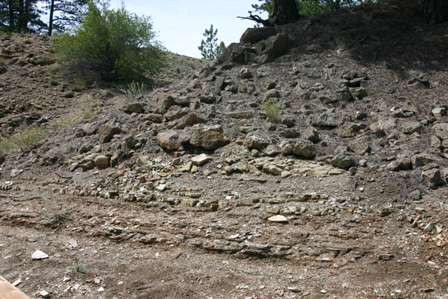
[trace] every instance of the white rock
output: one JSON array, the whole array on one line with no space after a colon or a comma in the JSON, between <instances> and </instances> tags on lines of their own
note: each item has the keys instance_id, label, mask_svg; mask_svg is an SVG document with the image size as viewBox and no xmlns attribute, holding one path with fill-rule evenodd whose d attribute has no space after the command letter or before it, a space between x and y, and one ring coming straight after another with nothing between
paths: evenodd
<instances>
[{"instance_id":1,"label":"white rock","mask_svg":"<svg viewBox=\"0 0 448 299\"><path fill-rule=\"evenodd\" d=\"M43 298L49 298L50 296L49 292L45 291L47 290L43 290L39 292L39 296Z\"/></svg>"},{"instance_id":2,"label":"white rock","mask_svg":"<svg viewBox=\"0 0 448 299\"><path fill-rule=\"evenodd\" d=\"M161 184L156 187L157 190L162 192L166 190L167 186L166 184Z\"/></svg>"},{"instance_id":3,"label":"white rock","mask_svg":"<svg viewBox=\"0 0 448 299\"><path fill-rule=\"evenodd\" d=\"M285 216L281 215L274 215L276 216L272 216L268 218L269 223L270 222L281 223L287 223L288 221L288 220Z\"/></svg>"},{"instance_id":4,"label":"white rock","mask_svg":"<svg viewBox=\"0 0 448 299\"><path fill-rule=\"evenodd\" d=\"M194 156L191 160L194 165L200 166L204 165L209 162L212 158L206 154L199 154L201 155Z\"/></svg>"},{"instance_id":5,"label":"white rock","mask_svg":"<svg viewBox=\"0 0 448 299\"><path fill-rule=\"evenodd\" d=\"M46 259L50 256L44 252L40 250L36 250L32 255L32 260L41 260Z\"/></svg>"}]
</instances>

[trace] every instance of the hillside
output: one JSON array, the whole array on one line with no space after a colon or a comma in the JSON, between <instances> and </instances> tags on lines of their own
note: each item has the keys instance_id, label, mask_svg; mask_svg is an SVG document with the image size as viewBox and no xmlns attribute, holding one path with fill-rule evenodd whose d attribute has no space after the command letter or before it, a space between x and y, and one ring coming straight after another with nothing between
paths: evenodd
<instances>
[{"instance_id":1,"label":"hillside","mask_svg":"<svg viewBox=\"0 0 448 299\"><path fill-rule=\"evenodd\" d=\"M342 11L331 15L304 19L295 24L274 28L248 29L240 43L230 45L219 62L208 65L182 57L158 78L158 88L137 96L124 95L120 88L100 88L94 83L66 79L53 59L47 39L20 36L0 38L0 135L0 250L2 258L0 274L36 298L43 289L56 298L442 298L446 295L448 276L447 270L448 120L448 31L446 24L430 26L391 7ZM37 261L30 257L38 249L48 254L50 258Z\"/></svg>"}]
</instances>

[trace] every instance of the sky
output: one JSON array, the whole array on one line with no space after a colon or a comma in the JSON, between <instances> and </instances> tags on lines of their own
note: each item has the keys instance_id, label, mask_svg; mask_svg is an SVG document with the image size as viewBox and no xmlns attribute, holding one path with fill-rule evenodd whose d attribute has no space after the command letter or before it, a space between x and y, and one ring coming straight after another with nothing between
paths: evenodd
<instances>
[{"instance_id":1,"label":"sky","mask_svg":"<svg viewBox=\"0 0 448 299\"><path fill-rule=\"evenodd\" d=\"M237 19L237 16L247 16L252 4L258 2L255 0L111 0L111 6L114 8L121 7L123 2L126 9L139 15L151 16L153 22L154 28L157 33L157 40L161 42L164 47L173 52L194 57L200 57L200 52L198 48L203 37L204 30L212 24L218 29L218 37L220 41L224 41L227 46L232 42L237 42L245 29L254 25L252 21Z\"/></svg>"}]
</instances>

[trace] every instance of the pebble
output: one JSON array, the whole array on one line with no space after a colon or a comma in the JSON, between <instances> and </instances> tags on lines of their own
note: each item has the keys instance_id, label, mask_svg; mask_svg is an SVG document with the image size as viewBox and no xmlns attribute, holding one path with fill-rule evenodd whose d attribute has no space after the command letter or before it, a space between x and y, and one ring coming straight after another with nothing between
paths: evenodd
<instances>
[{"instance_id":1,"label":"pebble","mask_svg":"<svg viewBox=\"0 0 448 299\"><path fill-rule=\"evenodd\" d=\"M43 298L50 298L50 293L48 291L44 290L43 290L39 292L39 296Z\"/></svg>"},{"instance_id":2,"label":"pebble","mask_svg":"<svg viewBox=\"0 0 448 299\"><path fill-rule=\"evenodd\" d=\"M36 250L32 255L32 260L42 260L47 259L49 258L48 254L47 254L44 252L40 250Z\"/></svg>"},{"instance_id":3,"label":"pebble","mask_svg":"<svg viewBox=\"0 0 448 299\"><path fill-rule=\"evenodd\" d=\"M288 220L285 216L281 215L274 215L276 216L272 216L268 218L269 223L270 222L277 223L287 223L288 221Z\"/></svg>"},{"instance_id":4,"label":"pebble","mask_svg":"<svg viewBox=\"0 0 448 299\"><path fill-rule=\"evenodd\" d=\"M192 163L197 166L202 166L206 164L207 163L213 159L208 155L206 154L199 154L201 155L194 156L191 160Z\"/></svg>"}]
</instances>

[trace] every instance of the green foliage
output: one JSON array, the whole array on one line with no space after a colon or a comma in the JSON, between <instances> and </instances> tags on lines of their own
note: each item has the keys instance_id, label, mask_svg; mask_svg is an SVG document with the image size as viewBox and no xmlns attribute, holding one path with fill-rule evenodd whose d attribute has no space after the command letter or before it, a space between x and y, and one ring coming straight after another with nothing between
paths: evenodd
<instances>
[{"instance_id":1,"label":"green foliage","mask_svg":"<svg viewBox=\"0 0 448 299\"><path fill-rule=\"evenodd\" d=\"M321 15L325 13L337 10L343 8L347 8L354 7L359 5L368 4L372 4L381 2L383 0L297 0L300 16L312 16ZM256 13L261 13L266 12L270 14L272 11L272 0L258 0L259 4L253 4L252 7Z\"/></svg>"},{"instance_id":2,"label":"green foliage","mask_svg":"<svg viewBox=\"0 0 448 299\"><path fill-rule=\"evenodd\" d=\"M279 123L281 120L281 110L280 106L271 100L268 100L263 103L263 109L268 119L273 123Z\"/></svg>"},{"instance_id":3,"label":"green foliage","mask_svg":"<svg viewBox=\"0 0 448 299\"><path fill-rule=\"evenodd\" d=\"M88 70L97 74L104 81L140 82L148 80L146 75L152 75L158 72L163 65L164 55L162 49L154 40L153 26L149 18L135 15L130 13L123 8L116 10L105 8L100 9L90 1L87 15L80 27L73 35L65 34L56 39L54 45L55 52L60 62L74 67L79 70Z\"/></svg>"},{"instance_id":4,"label":"green foliage","mask_svg":"<svg viewBox=\"0 0 448 299\"><path fill-rule=\"evenodd\" d=\"M225 46L224 42L220 42L218 45L218 37L217 39L218 30L213 27L215 26L211 25L209 29L206 29L203 35L204 39L202 40L200 45L198 48L201 52L202 58L208 60L214 60L218 58L223 52L225 48Z\"/></svg>"},{"instance_id":5,"label":"green foliage","mask_svg":"<svg viewBox=\"0 0 448 299\"><path fill-rule=\"evenodd\" d=\"M128 84L126 89L125 89L121 91L125 93L125 95L131 98L138 98L144 95L146 88L145 84L142 82L132 82Z\"/></svg>"}]
</instances>

